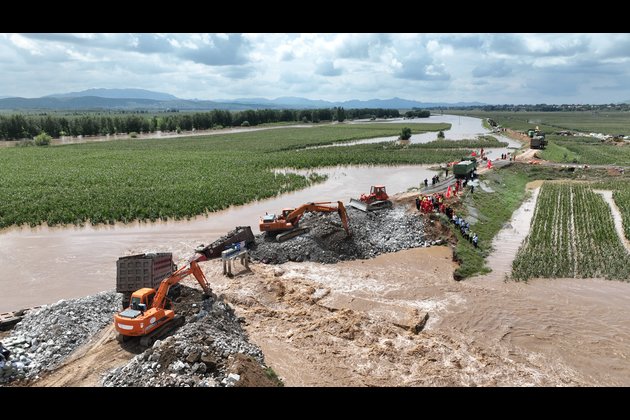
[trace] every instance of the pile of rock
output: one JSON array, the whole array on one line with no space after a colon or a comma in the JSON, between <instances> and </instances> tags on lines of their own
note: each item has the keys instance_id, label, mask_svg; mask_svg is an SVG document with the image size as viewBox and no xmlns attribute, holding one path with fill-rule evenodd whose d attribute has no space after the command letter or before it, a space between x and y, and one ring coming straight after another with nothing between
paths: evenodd
<instances>
[{"instance_id":1,"label":"pile of rock","mask_svg":"<svg viewBox=\"0 0 630 420\"><path fill-rule=\"evenodd\" d=\"M82 298L69 300L62 300L56 303L28 313L13 329L10 336L2 340L3 344L11 353L9 360L0 371L0 383L5 383L17 379L30 379L36 377L41 371L52 369L62 362L68 355L107 325L111 324L113 314L121 307L121 296L111 291Z\"/></svg>"},{"instance_id":2,"label":"pile of rock","mask_svg":"<svg viewBox=\"0 0 630 420\"><path fill-rule=\"evenodd\" d=\"M408 213L402 206L391 209L372 212L365 212L352 208L347 209L352 236L348 239L336 213L312 213L305 215L300 223L300 227L310 227L309 232L280 244L267 234L261 234L256 237L256 245L250 254L253 259L266 263L279 264L289 261L311 261L327 263L334 263L344 260L363 259L372 258L380 254L418 247L430 246L431 242L425 240L422 218L414 213Z\"/></svg>"},{"instance_id":3,"label":"pile of rock","mask_svg":"<svg viewBox=\"0 0 630 420\"><path fill-rule=\"evenodd\" d=\"M134 357L128 364L114 369L105 375L102 382L104 386L235 386L240 376L230 371L231 356L241 353L249 356L264 368L264 357L261 349L249 342L232 308L214 295L201 303L199 312L186 318L186 324L173 335L155 343L153 347Z\"/></svg>"}]
</instances>

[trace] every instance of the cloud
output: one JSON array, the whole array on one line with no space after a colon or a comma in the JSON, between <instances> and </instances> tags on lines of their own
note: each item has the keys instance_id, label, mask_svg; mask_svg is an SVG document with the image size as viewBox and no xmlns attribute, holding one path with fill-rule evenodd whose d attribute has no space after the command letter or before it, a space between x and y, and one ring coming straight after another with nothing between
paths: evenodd
<instances>
[{"instance_id":1,"label":"cloud","mask_svg":"<svg viewBox=\"0 0 630 420\"><path fill-rule=\"evenodd\" d=\"M413 80L430 81L445 81L450 80L450 75L443 64L439 64L433 63L427 56L422 56L420 57L416 57L405 60L395 72L395 76L400 78Z\"/></svg>"},{"instance_id":2,"label":"cloud","mask_svg":"<svg viewBox=\"0 0 630 420\"><path fill-rule=\"evenodd\" d=\"M335 67L333 62L331 61L326 61L319 64L315 72L317 74L324 76L338 76L342 74L342 70L339 68Z\"/></svg>"},{"instance_id":3,"label":"cloud","mask_svg":"<svg viewBox=\"0 0 630 420\"><path fill-rule=\"evenodd\" d=\"M391 44L391 39L389 35L385 34L354 34L352 35L342 37L336 50L336 56L340 58L361 59L365 59L378 56L382 49Z\"/></svg>"},{"instance_id":4,"label":"cloud","mask_svg":"<svg viewBox=\"0 0 630 420\"><path fill-rule=\"evenodd\" d=\"M504 77L509 76L513 72L512 68L507 65L505 61L499 60L501 61L483 63L477 66L473 69L472 74L475 77L481 78L486 77Z\"/></svg>"},{"instance_id":5,"label":"cloud","mask_svg":"<svg viewBox=\"0 0 630 420\"><path fill-rule=\"evenodd\" d=\"M98 87L129 87L163 91L185 98L197 97L201 99L251 97L305 96L314 99L339 100L401 97L426 101L476 101L494 103L614 102L630 98L630 34L330 34L239 34L171 33L37 34L0 34L0 96L10 95L32 97Z\"/></svg>"}]
</instances>

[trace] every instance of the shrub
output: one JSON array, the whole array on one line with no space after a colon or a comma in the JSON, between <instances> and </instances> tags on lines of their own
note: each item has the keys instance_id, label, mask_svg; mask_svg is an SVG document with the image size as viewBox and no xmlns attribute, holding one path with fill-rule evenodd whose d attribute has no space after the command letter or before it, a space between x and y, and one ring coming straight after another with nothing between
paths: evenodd
<instances>
[{"instance_id":1,"label":"shrub","mask_svg":"<svg viewBox=\"0 0 630 420\"><path fill-rule=\"evenodd\" d=\"M38 146L45 146L49 145L51 140L52 140L52 137L44 132L41 132L39 135L35 136L34 141L35 145Z\"/></svg>"},{"instance_id":2,"label":"shrub","mask_svg":"<svg viewBox=\"0 0 630 420\"><path fill-rule=\"evenodd\" d=\"M246 120L242 122L241 126L244 127L249 127L250 125L249 121Z\"/></svg>"},{"instance_id":3,"label":"shrub","mask_svg":"<svg viewBox=\"0 0 630 420\"><path fill-rule=\"evenodd\" d=\"M408 127L404 127L401 132L400 138L403 140L407 140L410 139L412 133L410 128Z\"/></svg>"},{"instance_id":4,"label":"shrub","mask_svg":"<svg viewBox=\"0 0 630 420\"><path fill-rule=\"evenodd\" d=\"M136 132L130 132L129 135L131 138L136 138L138 137L138 133Z\"/></svg>"}]
</instances>

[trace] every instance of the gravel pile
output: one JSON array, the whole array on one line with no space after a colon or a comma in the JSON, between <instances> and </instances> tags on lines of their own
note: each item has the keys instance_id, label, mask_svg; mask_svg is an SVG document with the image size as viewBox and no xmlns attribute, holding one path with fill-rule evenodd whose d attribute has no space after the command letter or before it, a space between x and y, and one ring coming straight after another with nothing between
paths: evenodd
<instances>
[{"instance_id":1,"label":"gravel pile","mask_svg":"<svg viewBox=\"0 0 630 420\"><path fill-rule=\"evenodd\" d=\"M403 207L394 207L393 209L365 212L352 208L347 209L352 236L347 238L337 213L307 213L300 222L300 227L310 227L310 232L281 243L276 242L272 236L261 234L256 237L256 245L250 254L253 259L264 263L279 264L289 261L312 261L326 263L335 263L343 260L364 259L372 258L380 254L399 251L405 249L433 245L425 239L422 219L416 214L406 212Z\"/></svg>"},{"instance_id":2,"label":"gravel pile","mask_svg":"<svg viewBox=\"0 0 630 420\"><path fill-rule=\"evenodd\" d=\"M249 356L264 369L264 357L261 349L250 343L231 307L214 295L200 303L200 309L196 314L186 317L186 323L175 334L155 343L153 347L134 357L128 364L114 369L104 376L102 383L107 386L232 386L237 384L240 375L230 371L231 357L240 353Z\"/></svg>"},{"instance_id":3,"label":"gravel pile","mask_svg":"<svg viewBox=\"0 0 630 420\"><path fill-rule=\"evenodd\" d=\"M69 300L62 300L54 304L45 306L38 310L30 312L14 327L10 336L1 341L12 353L9 360L0 371L0 383L6 383L18 379L31 379L38 375L41 371L55 368L59 364L72 352L106 326L112 324L112 316L121 307L121 296L111 291L82 298Z\"/></svg>"}]
</instances>

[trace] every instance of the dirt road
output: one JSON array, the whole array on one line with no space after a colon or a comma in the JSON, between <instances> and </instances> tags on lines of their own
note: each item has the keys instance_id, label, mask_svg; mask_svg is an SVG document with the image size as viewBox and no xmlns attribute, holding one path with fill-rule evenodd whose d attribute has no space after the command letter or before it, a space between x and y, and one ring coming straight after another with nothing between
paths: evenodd
<instances>
[{"instance_id":1,"label":"dirt road","mask_svg":"<svg viewBox=\"0 0 630 420\"><path fill-rule=\"evenodd\" d=\"M100 380L103 374L109 370L124 364L132 358L139 352L138 348L131 346L121 347L116 338L116 334L112 325L104 329L90 341L80 348L62 365L51 373L46 374L30 385L43 387L56 386L87 387L100 386Z\"/></svg>"}]
</instances>

